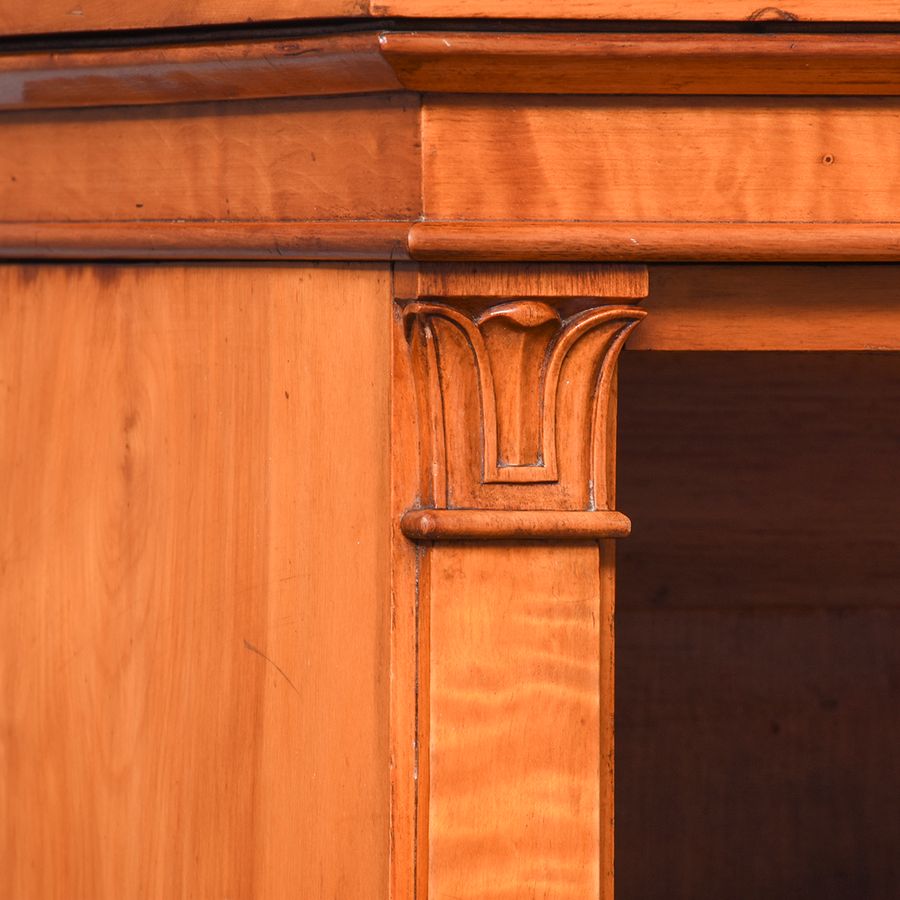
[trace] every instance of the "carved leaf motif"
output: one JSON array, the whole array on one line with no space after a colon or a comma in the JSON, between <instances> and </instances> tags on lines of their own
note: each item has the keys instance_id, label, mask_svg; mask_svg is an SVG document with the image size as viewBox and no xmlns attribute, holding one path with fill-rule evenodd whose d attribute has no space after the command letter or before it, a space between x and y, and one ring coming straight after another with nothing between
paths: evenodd
<instances>
[{"instance_id":1,"label":"carved leaf motif","mask_svg":"<svg viewBox=\"0 0 900 900\"><path fill-rule=\"evenodd\" d=\"M449 471L454 454L447 451L452 442L463 450L469 445L458 429L476 427L480 432L480 484L505 485L553 484L559 481L559 421L567 422L566 441L578 441L574 454L568 446L566 458L583 461L574 467L590 482L589 508L606 508L606 459L610 456L605 425L616 359L627 335L645 313L630 307L595 307L563 320L552 305L540 301L519 300L493 306L477 317L449 304L413 302L403 310L416 370L423 449L430 456L432 477L428 493L437 505L449 505L452 487L436 488L435 466ZM474 364L478 398L459 394L458 380L472 375L459 370L467 354ZM452 387L455 396L467 410L445 409L442 398ZM466 352L447 346L442 359L442 341L450 341L455 330L465 342Z\"/></svg>"}]
</instances>

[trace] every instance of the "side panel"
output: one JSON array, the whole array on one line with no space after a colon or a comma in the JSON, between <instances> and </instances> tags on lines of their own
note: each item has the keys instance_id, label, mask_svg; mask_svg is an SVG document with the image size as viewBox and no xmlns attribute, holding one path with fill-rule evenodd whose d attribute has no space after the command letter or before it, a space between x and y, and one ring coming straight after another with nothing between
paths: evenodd
<instances>
[{"instance_id":1,"label":"side panel","mask_svg":"<svg viewBox=\"0 0 900 900\"><path fill-rule=\"evenodd\" d=\"M389 841L388 650L389 616L389 477L387 457L390 295L388 272L376 267L285 267L53 266L0 268L0 714L0 895L26 898L247 897L387 898Z\"/></svg>"}]
</instances>

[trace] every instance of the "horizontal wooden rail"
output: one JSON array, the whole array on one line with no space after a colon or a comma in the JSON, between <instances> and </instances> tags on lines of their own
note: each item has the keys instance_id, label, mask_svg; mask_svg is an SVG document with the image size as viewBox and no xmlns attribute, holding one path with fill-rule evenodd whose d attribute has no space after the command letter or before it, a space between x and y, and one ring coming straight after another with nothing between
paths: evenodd
<instances>
[{"instance_id":1,"label":"horizontal wooden rail","mask_svg":"<svg viewBox=\"0 0 900 900\"><path fill-rule=\"evenodd\" d=\"M555 223L499 222L492 223L375 221L240 222L0 222L0 258L125 259L324 259L516 262L514 261L674 262L900 262L900 223Z\"/></svg>"},{"instance_id":2,"label":"horizontal wooden rail","mask_svg":"<svg viewBox=\"0 0 900 900\"><path fill-rule=\"evenodd\" d=\"M409 237L410 256L422 260L538 261L543 260L570 261L717 262L895 262L900 260L900 223L770 223L766 222L730 223L578 223L498 222L425 222L413 224Z\"/></svg>"},{"instance_id":3,"label":"horizontal wooden rail","mask_svg":"<svg viewBox=\"0 0 900 900\"><path fill-rule=\"evenodd\" d=\"M217 221L213 222L174 222L0 223L0 258L187 259L327 259L374 260L407 259L406 242L409 222L374 221L241 222Z\"/></svg>"},{"instance_id":4,"label":"horizontal wooden rail","mask_svg":"<svg viewBox=\"0 0 900 900\"><path fill-rule=\"evenodd\" d=\"M900 223L641 223L420 222L372 221L238 222L0 222L0 258L245 259L324 259L516 262L514 261L675 262L900 262Z\"/></svg>"},{"instance_id":5,"label":"horizontal wooden rail","mask_svg":"<svg viewBox=\"0 0 900 900\"><path fill-rule=\"evenodd\" d=\"M631 521L622 513L615 511L547 511L448 509L417 509L409 511L402 517L401 527L405 535L414 540L590 540L626 537L631 531Z\"/></svg>"},{"instance_id":6,"label":"horizontal wooden rail","mask_svg":"<svg viewBox=\"0 0 900 900\"><path fill-rule=\"evenodd\" d=\"M381 39L383 50L401 82L409 89L445 93L457 92L533 94L888 95L900 95L900 34L582 34L448 33L385 33Z\"/></svg>"}]
</instances>

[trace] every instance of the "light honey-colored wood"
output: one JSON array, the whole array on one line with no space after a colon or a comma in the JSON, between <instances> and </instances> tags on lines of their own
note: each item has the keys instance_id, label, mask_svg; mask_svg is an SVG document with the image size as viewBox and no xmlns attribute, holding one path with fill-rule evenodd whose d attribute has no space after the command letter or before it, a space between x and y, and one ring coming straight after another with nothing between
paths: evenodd
<instances>
[{"instance_id":1,"label":"light honey-colored wood","mask_svg":"<svg viewBox=\"0 0 900 900\"><path fill-rule=\"evenodd\" d=\"M656 222L895 222L900 183L893 173L900 168L900 103L893 99L666 98L480 97L433 97L423 112L425 217L440 220Z\"/></svg>"},{"instance_id":2,"label":"light honey-colored wood","mask_svg":"<svg viewBox=\"0 0 900 900\"><path fill-rule=\"evenodd\" d=\"M416 509L406 512L401 521L402 530L410 539L435 541L440 540L570 540L626 537L631 531L631 522L621 513L609 510L581 511L521 510Z\"/></svg>"},{"instance_id":3,"label":"light honey-colored wood","mask_svg":"<svg viewBox=\"0 0 900 900\"><path fill-rule=\"evenodd\" d=\"M0 13L2 33L238 24L247 19L332 18L305 28L93 36L7 43L0 65L0 257L218 259L219 266L0 266L0 654L0 894L14 898L246 897L250 900L614 900L614 540L631 530L616 501L617 359L631 331L635 350L900 349L894 267L738 267L733 262L900 261L897 36L739 28L604 33L596 19L894 20L898 11L877 0L848 11L832 0L803 0L789 11L699 0L584 0L527 9L518 1L313 0L288 10L276 0L236 8L206 0L175 10L167 0L29 8L13 0ZM656 676L684 662L695 693L706 676L686 646L706 608L727 631L715 664L753 658L754 638L790 659L785 639L739 629L745 609L719 609L722 582L745 569L742 598L765 596L767 573L784 580L794 510L749 524L701 482L661 489L638 491L653 562L623 554L642 589L668 574L634 619L626 646L652 656ZM803 532L831 553L824 564L805 548L796 559L818 573L795 604L804 615L832 571L831 596L844 597L857 539L884 597L892 581L889 423L880 422L878 513L864 522L848 480L826 462L816 527ZM642 394L675 438L668 455L630 436L626 456L670 472L723 448L716 439L684 447L697 416L662 389L679 382L676 353ZM724 862L707 884L696 877L706 845L728 860L727 821L708 845L686 826L643 883L647 891L730 897ZM592 24L494 27L388 22L386 35L339 17L437 16L590 18ZM693 761L682 709L663 748L648 754L662 796ZM679 691L634 691L623 697L634 724L650 720ZM271 266L291 258L406 260L398 266ZM694 609L667 609L667 588L694 585ZM781 844L759 866L803 873ZM858 447L837 427L820 431L822 446ZM828 649L841 645L839 621L815 631ZM774 487L751 465L750 501ZM650 268L649 261L722 262L723 266ZM734 521L746 544L720 553ZM875 638L883 619L847 633ZM676 531L691 515L704 518L689 536ZM721 685L712 712L730 699Z\"/></svg>"},{"instance_id":4,"label":"light honey-colored wood","mask_svg":"<svg viewBox=\"0 0 900 900\"><path fill-rule=\"evenodd\" d=\"M420 849L420 865L427 865L428 898L519 900L530 894L554 900L591 900L612 897L600 884L607 815L600 808L605 768L600 756L601 724L609 713L606 677L602 678L599 650L609 638L608 599L601 596L601 560L596 546L493 546L437 545L428 555L428 590L422 600L429 604L428 735L428 847Z\"/></svg>"},{"instance_id":5,"label":"light honey-colored wood","mask_svg":"<svg viewBox=\"0 0 900 900\"><path fill-rule=\"evenodd\" d=\"M303 0L299 3L288 0L254 0L238 3L233 0L192 0L188 3L171 0L79 0L74 3L63 0L44 0L38 5L21 0L4 0L0 13L0 31L3 35L139 29L175 28L189 26L216 25L249 25L277 20L353 17L367 14L368 0Z\"/></svg>"},{"instance_id":6,"label":"light honey-colored wood","mask_svg":"<svg viewBox=\"0 0 900 900\"><path fill-rule=\"evenodd\" d=\"M841 22L893 21L897 19L897 7L889 0L864 0L851 4L833 0L795 0L785 7L761 6L745 0L593 0L552 0L536 5L523 0L370 0L371 14L388 16L451 17L549 19L656 20L780 22L828 21Z\"/></svg>"},{"instance_id":7,"label":"light honey-colored wood","mask_svg":"<svg viewBox=\"0 0 900 900\"><path fill-rule=\"evenodd\" d=\"M417 386L417 416L419 424L420 507L442 509L595 511L608 509L613 484L606 464L611 450L604 426L611 403L616 361L626 338L646 313L634 307L590 307L564 318L558 309L543 302L517 298L475 313L444 303L416 301L403 307L403 324L410 338L410 355Z\"/></svg>"},{"instance_id":8,"label":"light honey-colored wood","mask_svg":"<svg viewBox=\"0 0 900 900\"><path fill-rule=\"evenodd\" d=\"M550 0L538 7L521 0L343 0L305 0L301 3L289 3L284 0L255 0L237 5L231 0L194 0L189 4L167 0L139 3L135 0L84 0L74 5L63 0L44 0L38 8L22 0L6 0L0 14L0 28L4 34L26 34L221 25L243 26L281 21L371 17L375 22L384 17L436 18L532 18L590 20L661 20L761 22L889 22L897 18L896 7L887 0L865 0L849 5L833 0L796 0L786 8L755 6L742 0L693 0L683 3L671 0Z\"/></svg>"},{"instance_id":9,"label":"light honey-colored wood","mask_svg":"<svg viewBox=\"0 0 900 900\"><path fill-rule=\"evenodd\" d=\"M647 288L644 267L559 266L538 290L534 266L402 266L395 272L394 427L394 506L404 535L419 544L416 555L394 535L394 678L405 678L406 694L395 685L395 723L407 730L392 741L402 763L394 794L395 840L403 850L392 866L397 896L437 900L539 896L548 900L613 900L613 818L614 540L629 534L630 522L615 509L615 365L624 340L644 314L634 307L602 306L603 295L587 296L592 288L639 298ZM411 855L412 872L401 869Z\"/></svg>"},{"instance_id":10,"label":"light honey-colored wood","mask_svg":"<svg viewBox=\"0 0 900 900\"><path fill-rule=\"evenodd\" d=\"M240 221L408 219L419 211L418 106L416 99L399 94L360 97L295 100L273 100L89 110L8 113L0 116L0 222L148 222L158 226L160 220ZM47 190L51 179L57 189Z\"/></svg>"},{"instance_id":11,"label":"light honey-colored wood","mask_svg":"<svg viewBox=\"0 0 900 900\"><path fill-rule=\"evenodd\" d=\"M462 301L517 297L542 298L624 298L637 300L648 295L647 267L639 265L543 263L539 265L524 263L451 263L431 264L427 263L395 266L395 295L398 299L451 298Z\"/></svg>"},{"instance_id":12,"label":"light honey-colored wood","mask_svg":"<svg viewBox=\"0 0 900 900\"><path fill-rule=\"evenodd\" d=\"M0 779L0 895L11 898L254 897L354 897L387 900L389 839L389 569L388 370L390 283L385 267L5 266L0 267L0 690L3 712Z\"/></svg>"}]
</instances>

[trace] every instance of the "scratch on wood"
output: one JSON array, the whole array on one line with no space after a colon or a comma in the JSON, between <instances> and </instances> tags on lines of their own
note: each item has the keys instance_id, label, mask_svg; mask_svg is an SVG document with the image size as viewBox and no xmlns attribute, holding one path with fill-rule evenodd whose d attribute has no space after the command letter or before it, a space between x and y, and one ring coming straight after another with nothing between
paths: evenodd
<instances>
[{"instance_id":1,"label":"scratch on wood","mask_svg":"<svg viewBox=\"0 0 900 900\"><path fill-rule=\"evenodd\" d=\"M275 668L298 695L300 694L299 690L282 668L278 665L262 651L244 638L243 642L246 649L260 656Z\"/></svg>"}]
</instances>

